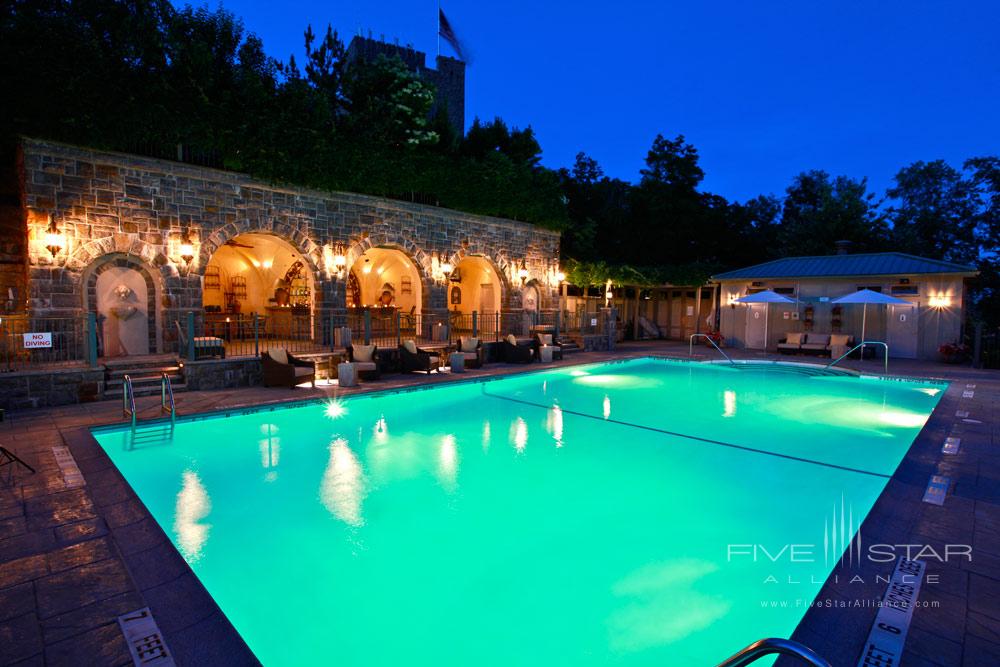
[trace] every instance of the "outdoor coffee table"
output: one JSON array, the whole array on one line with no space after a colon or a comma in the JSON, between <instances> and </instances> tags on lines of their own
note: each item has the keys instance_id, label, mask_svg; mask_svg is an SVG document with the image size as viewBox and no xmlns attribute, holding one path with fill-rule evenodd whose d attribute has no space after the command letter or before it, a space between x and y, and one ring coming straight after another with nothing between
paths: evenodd
<instances>
[{"instance_id":1,"label":"outdoor coffee table","mask_svg":"<svg viewBox=\"0 0 1000 667\"><path fill-rule=\"evenodd\" d=\"M539 362L544 363L551 363L553 358L553 346L541 346L538 351L539 353Z\"/></svg>"}]
</instances>

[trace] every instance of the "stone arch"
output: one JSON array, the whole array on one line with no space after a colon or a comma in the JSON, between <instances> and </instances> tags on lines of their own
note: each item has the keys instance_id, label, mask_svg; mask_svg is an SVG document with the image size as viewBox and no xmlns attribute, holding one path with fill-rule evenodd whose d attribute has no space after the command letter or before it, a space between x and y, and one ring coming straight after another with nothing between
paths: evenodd
<instances>
[{"instance_id":1,"label":"stone arch","mask_svg":"<svg viewBox=\"0 0 1000 667\"><path fill-rule=\"evenodd\" d=\"M429 309L431 302L431 287L433 283L432 270L432 255L424 251L409 239L400 235L381 233L365 235L350 245L346 253L348 271L368 249L379 248L396 250L406 255L413 264L421 283L421 299L422 309Z\"/></svg>"},{"instance_id":2,"label":"stone arch","mask_svg":"<svg viewBox=\"0 0 1000 667\"><path fill-rule=\"evenodd\" d=\"M467 243L446 258L457 267L463 259L474 257L485 260L491 267L499 278L501 283L500 310L505 311L509 309L513 298L514 290L509 273L511 264L500 254L494 255L472 243Z\"/></svg>"},{"instance_id":3,"label":"stone arch","mask_svg":"<svg viewBox=\"0 0 1000 667\"><path fill-rule=\"evenodd\" d=\"M210 259L227 241L232 240L241 235L251 233L272 235L289 243L305 260L316 281L321 280L322 247L295 226L284 222L271 221L263 224L256 224L247 219L237 221L228 223L199 240L200 244L196 265L191 271L202 276Z\"/></svg>"},{"instance_id":4,"label":"stone arch","mask_svg":"<svg viewBox=\"0 0 1000 667\"><path fill-rule=\"evenodd\" d=\"M81 271L82 305L85 312L98 313L97 278L107 270L114 268L129 268L138 272L142 277L146 285L147 295L147 313L148 347L151 354L158 353L162 348L162 314L159 305L163 299L164 287L162 276L149 263L145 262L137 255L119 252L113 252L96 258Z\"/></svg>"},{"instance_id":5,"label":"stone arch","mask_svg":"<svg viewBox=\"0 0 1000 667\"><path fill-rule=\"evenodd\" d=\"M65 267L68 271L83 274L99 260L110 255L116 255L134 258L146 266L159 280L160 289L168 279L177 277L179 273L176 266L153 245L146 243L139 235L122 233L112 235L80 244L66 260Z\"/></svg>"}]
</instances>

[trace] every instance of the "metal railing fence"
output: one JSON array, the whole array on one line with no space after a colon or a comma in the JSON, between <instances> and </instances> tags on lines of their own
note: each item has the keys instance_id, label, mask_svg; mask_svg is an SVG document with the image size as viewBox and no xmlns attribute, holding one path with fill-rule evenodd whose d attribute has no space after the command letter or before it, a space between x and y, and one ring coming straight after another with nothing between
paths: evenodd
<instances>
[{"instance_id":1,"label":"metal railing fence","mask_svg":"<svg viewBox=\"0 0 1000 667\"><path fill-rule=\"evenodd\" d=\"M86 363L92 358L96 362L96 343L96 335L89 335L94 321L88 326L88 316L64 317L43 317L26 315L5 315L0 318L0 370L9 372L44 366L74 365Z\"/></svg>"}]
</instances>

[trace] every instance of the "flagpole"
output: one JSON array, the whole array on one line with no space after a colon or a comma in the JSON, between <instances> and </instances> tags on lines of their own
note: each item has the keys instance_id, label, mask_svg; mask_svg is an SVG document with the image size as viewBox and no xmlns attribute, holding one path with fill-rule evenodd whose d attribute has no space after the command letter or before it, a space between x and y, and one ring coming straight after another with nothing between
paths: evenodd
<instances>
[{"instance_id":1,"label":"flagpole","mask_svg":"<svg viewBox=\"0 0 1000 667\"><path fill-rule=\"evenodd\" d=\"M437 15L437 56L440 57L440 43L441 39L440 28L440 23L441 9L440 0L438 0L437 5L438 10Z\"/></svg>"}]
</instances>

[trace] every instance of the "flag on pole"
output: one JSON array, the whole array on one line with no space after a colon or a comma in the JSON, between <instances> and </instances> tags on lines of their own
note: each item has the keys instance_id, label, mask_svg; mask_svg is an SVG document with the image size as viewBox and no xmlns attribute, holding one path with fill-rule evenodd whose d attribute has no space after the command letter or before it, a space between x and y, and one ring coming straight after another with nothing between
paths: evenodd
<instances>
[{"instance_id":1,"label":"flag on pole","mask_svg":"<svg viewBox=\"0 0 1000 667\"><path fill-rule=\"evenodd\" d=\"M466 61L463 47L454 30L444 13L439 6L439 35L444 38L447 43L452 47L460 60Z\"/></svg>"}]
</instances>

